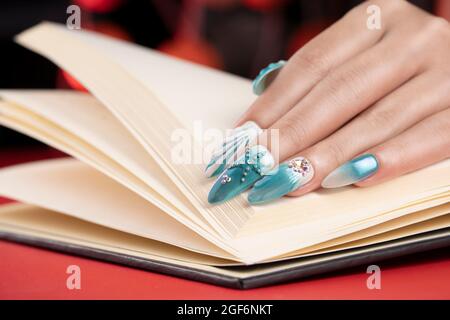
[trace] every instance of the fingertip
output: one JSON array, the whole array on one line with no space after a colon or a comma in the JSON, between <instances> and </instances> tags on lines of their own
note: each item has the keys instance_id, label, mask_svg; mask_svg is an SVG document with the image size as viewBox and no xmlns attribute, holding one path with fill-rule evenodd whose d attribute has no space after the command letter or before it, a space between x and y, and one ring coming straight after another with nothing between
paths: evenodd
<instances>
[{"instance_id":1,"label":"fingertip","mask_svg":"<svg viewBox=\"0 0 450 320\"><path fill-rule=\"evenodd\" d=\"M241 126L246 122L250 120L248 119L247 115L246 117L247 113L243 113L245 114L241 116L233 125L233 127L234 129Z\"/></svg>"}]
</instances>

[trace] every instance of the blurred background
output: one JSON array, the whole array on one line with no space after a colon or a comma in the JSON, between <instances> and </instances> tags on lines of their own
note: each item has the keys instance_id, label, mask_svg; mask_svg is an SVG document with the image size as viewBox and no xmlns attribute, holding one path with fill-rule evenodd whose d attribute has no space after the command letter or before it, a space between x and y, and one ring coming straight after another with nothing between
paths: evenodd
<instances>
[{"instance_id":1,"label":"blurred background","mask_svg":"<svg viewBox=\"0 0 450 320\"><path fill-rule=\"evenodd\" d=\"M325 28L341 17L350 9L362 1L354 0L226 0L76 0L72 1L56 0L23 0L7 1L1 0L0 5L0 88L70 88L76 90L85 90L70 75L59 69L45 59L13 43L12 37L21 31L43 20L65 23L68 16L66 10L69 5L76 4L81 8L81 22L82 28L93 30L148 47L182 58L249 78L253 78L261 68L273 61L289 58L293 53ZM59 153L32 140L0 126L0 166L18 162L22 159L59 156ZM450 19L450 0L413 0L414 4L430 12ZM14 157L9 156L11 148L14 148Z\"/></svg>"}]
</instances>

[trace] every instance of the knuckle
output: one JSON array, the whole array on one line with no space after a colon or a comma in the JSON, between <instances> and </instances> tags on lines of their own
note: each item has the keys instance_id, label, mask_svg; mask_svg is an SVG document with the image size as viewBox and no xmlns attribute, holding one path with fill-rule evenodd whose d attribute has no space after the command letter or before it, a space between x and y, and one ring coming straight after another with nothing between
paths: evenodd
<instances>
[{"instance_id":1,"label":"knuckle","mask_svg":"<svg viewBox=\"0 0 450 320\"><path fill-rule=\"evenodd\" d=\"M426 17L420 19L420 29L418 29L414 32L410 32L409 35L405 36L406 44L406 48L407 58L414 59L414 64L418 64L424 63L427 65L435 65L441 63L445 66L448 60L448 51L450 48L450 30L449 23L444 19L440 17Z\"/></svg>"},{"instance_id":2,"label":"knuckle","mask_svg":"<svg viewBox=\"0 0 450 320\"><path fill-rule=\"evenodd\" d=\"M365 8L370 5L376 5L382 8L382 10L391 13L401 12L408 6L408 2L404 0L398 0L394 1L390 0L372 0L362 3L366 6L363 7Z\"/></svg>"},{"instance_id":3,"label":"knuckle","mask_svg":"<svg viewBox=\"0 0 450 320\"><path fill-rule=\"evenodd\" d=\"M308 46L303 49L305 50L300 50L295 58L300 63L297 63L298 67L302 69L302 72L308 72L312 74L320 77L324 77L328 73L330 69L330 65L329 60L327 57L326 51L319 46Z\"/></svg>"},{"instance_id":4,"label":"knuckle","mask_svg":"<svg viewBox=\"0 0 450 320\"><path fill-rule=\"evenodd\" d=\"M450 112L446 112L439 115L439 114L434 117L434 121L435 121L434 125L430 126L429 128L432 132L434 137L439 141L442 141L444 146L445 144L448 148L450 154L450 118L449 116L445 116L445 114L450 114ZM444 116L439 116L442 115Z\"/></svg>"},{"instance_id":5,"label":"knuckle","mask_svg":"<svg viewBox=\"0 0 450 320\"><path fill-rule=\"evenodd\" d=\"M433 75L437 81L436 80L437 85L435 90L436 93L441 95L442 97L442 102L449 106L450 106L450 68L446 66L439 68L440 65L436 65L436 69L438 70L433 70Z\"/></svg>"},{"instance_id":6,"label":"knuckle","mask_svg":"<svg viewBox=\"0 0 450 320\"><path fill-rule=\"evenodd\" d=\"M375 3L371 2L372 1L365 1L360 4L354 7L348 11L344 14L344 18L352 20L353 19L360 19L361 16L365 16L367 13L366 14L367 7Z\"/></svg>"},{"instance_id":7,"label":"knuckle","mask_svg":"<svg viewBox=\"0 0 450 320\"><path fill-rule=\"evenodd\" d=\"M361 85L364 81L364 77L358 69L354 67L344 71L335 72L329 75L328 80L327 78L329 89L329 95L332 100L339 103L345 96L346 100L356 98L360 95L360 89Z\"/></svg>"},{"instance_id":8,"label":"knuckle","mask_svg":"<svg viewBox=\"0 0 450 320\"><path fill-rule=\"evenodd\" d=\"M389 0L377 0L380 1L384 4L382 5L384 5L393 12L400 12L398 11L403 10L410 4L405 0L399 0L395 1Z\"/></svg>"},{"instance_id":9,"label":"knuckle","mask_svg":"<svg viewBox=\"0 0 450 320\"><path fill-rule=\"evenodd\" d=\"M430 45L440 47L444 45L449 43L450 39L450 30L449 23L444 18L440 17L432 17L427 19L423 24L421 32L424 38L428 40L423 43L428 46Z\"/></svg>"},{"instance_id":10,"label":"knuckle","mask_svg":"<svg viewBox=\"0 0 450 320\"><path fill-rule=\"evenodd\" d=\"M365 122L365 126L371 130L378 130L381 128L388 127L391 122L395 119L396 115L396 110L392 108L375 108L363 115L363 121Z\"/></svg>"},{"instance_id":11,"label":"knuckle","mask_svg":"<svg viewBox=\"0 0 450 320\"><path fill-rule=\"evenodd\" d=\"M325 151L327 155L327 157L332 165L336 168L346 161L348 160L348 158L343 145L338 143L336 143L328 145Z\"/></svg>"},{"instance_id":12,"label":"knuckle","mask_svg":"<svg viewBox=\"0 0 450 320\"><path fill-rule=\"evenodd\" d=\"M299 145L303 143L308 140L308 133L306 129L302 123L302 121L298 121L295 117L285 121L282 128L281 138L286 141L286 139L289 143Z\"/></svg>"},{"instance_id":13,"label":"knuckle","mask_svg":"<svg viewBox=\"0 0 450 320\"><path fill-rule=\"evenodd\" d=\"M441 17L433 16L435 17L430 18L427 24L427 28L430 33L435 34L447 34L449 29L449 24L447 20Z\"/></svg>"},{"instance_id":14,"label":"knuckle","mask_svg":"<svg viewBox=\"0 0 450 320\"><path fill-rule=\"evenodd\" d=\"M434 77L440 85L440 86L445 92L449 92L450 90L450 66L443 66L439 68L438 69L438 65L434 66L433 65L433 70L431 70L430 75ZM450 95L448 95L449 97L450 99Z\"/></svg>"}]
</instances>

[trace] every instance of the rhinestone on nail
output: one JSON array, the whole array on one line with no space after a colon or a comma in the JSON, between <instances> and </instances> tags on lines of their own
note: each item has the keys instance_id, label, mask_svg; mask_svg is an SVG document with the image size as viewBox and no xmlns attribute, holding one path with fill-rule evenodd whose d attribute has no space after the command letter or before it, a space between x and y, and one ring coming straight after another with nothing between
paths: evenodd
<instances>
[{"instance_id":1,"label":"rhinestone on nail","mask_svg":"<svg viewBox=\"0 0 450 320\"><path fill-rule=\"evenodd\" d=\"M307 159L303 158L297 158L289 161L288 166L290 168L296 173L300 174L303 176L304 176L311 171L311 164Z\"/></svg>"},{"instance_id":2,"label":"rhinestone on nail","mask_svg":"<svg viewBox=\"0 0 450 320\"><path fill-rule=\"evenodd\" d=\"M223 184L223 185L227 183L231 182L231 177L227 176L229 175L224 175L221 180L221 184Z\"/></svg>"}]
</instances>

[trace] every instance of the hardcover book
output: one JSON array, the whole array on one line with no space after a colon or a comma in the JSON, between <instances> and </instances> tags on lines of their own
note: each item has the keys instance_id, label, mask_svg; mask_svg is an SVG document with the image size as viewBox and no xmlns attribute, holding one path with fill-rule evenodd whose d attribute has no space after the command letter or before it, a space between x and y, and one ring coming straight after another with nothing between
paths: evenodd
<instances>
[{"instance_id":1,"label":"hardcover book","mask_svg":"<svg viewBox=\"0 0 450 320\"><path fill-rule=\"evenodd\" d=\"M301 197L284 199L265 205L249 206L244 194L226 202L212 205L206 200L213 181L204 176L205 163L197 158L205 152L205 137L197 133L199 125L225 132L254 98L249 80L167 56L152 50L87 31L70 30L60 25L44 22L17 36L18 43L47 58L71 74L88 89L89 93L61 90L0 90L0 124L35 138L72 156L68 158L23 164L0 170L0 195L20 202L0 207L0 237L11 240L205 282L237 288L253 288L364 264L369 264L385 259L450 245L450 159L369 188L346 187L334 190L318 190ZM177 140L189 141L189 161L174 161Z\"/></svg>"}]
</instances>

